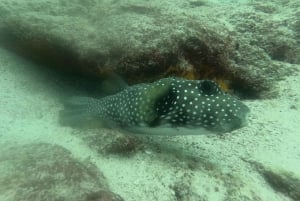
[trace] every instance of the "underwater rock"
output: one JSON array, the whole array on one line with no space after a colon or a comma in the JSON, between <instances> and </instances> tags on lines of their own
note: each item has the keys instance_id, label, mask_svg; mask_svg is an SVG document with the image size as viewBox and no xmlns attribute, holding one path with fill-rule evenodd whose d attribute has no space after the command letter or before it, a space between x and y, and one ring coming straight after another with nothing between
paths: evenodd
<instances>
[{"instance_id":1,"label":"underwater rock","mask_svg":"<svg viewBox=\"0 0 300 201\"><path fill-rule=\"evenodd\" d=\"M38 144L30 144L22 146L1 147L0 162L0 169L1 173L0 178L0 199L8 201L55 201L59 200L70 201L123 201L121 197L111 192L105 179L101 172L92 164L88 162L83 163L74 159L69 151L60 146L43 143Z\"/></svg>"},{"instance_id":2,"label":"underwater rock","mask_svg":"<svg viewBox=\"0 0 300 201\"><path fill-rule=\"evenodd\" d=\"M274 90L273 84L279 79L294 72L294 69L285 69L275 61L295 63L299 62L299 40L292 33L297 30L285 25L297 16L297 12L292 12L281 21L275 21L282 18L273 17L280 13L275 4L263 4L255 1L248 4L213 4L206 1L191 1L190 3L183 1L166 2L157 0L149 2L137 3L122 1L91 1L87 2L77 1L70 3L64 0L46 1L33 1L3 0L0 4L0 13L1 43L19 54L38 62L71 72L97 77L101 77L110 72L116 72L127 79L130 84L154 80L172 75L180 76L191 79L211 79L219 82L227 88L247 97L257 97ZM291 3L289 8L297 8L297 3ZM255 12L243 12L253 8Z\"/></svg>"}]
</instances>

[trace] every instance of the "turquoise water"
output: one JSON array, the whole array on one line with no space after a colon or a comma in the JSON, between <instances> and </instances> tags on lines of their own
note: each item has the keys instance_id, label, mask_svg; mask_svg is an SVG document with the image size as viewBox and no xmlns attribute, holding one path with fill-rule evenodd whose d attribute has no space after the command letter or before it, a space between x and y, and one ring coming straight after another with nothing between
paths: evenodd
<instances>
[{"instance_id":1,"label":"turquoise water","mask_svg":"<svg viewBox=\"0 0 300 201\"><path fill-rule=\"evenodd\" d=\"M299 86L300 40L299 23L300 1L216 1L177 0L167 1L117 0L69 1L1 0L0 6L0 201L52 201L63 200L82 201L115 200L138 201L198 201L265 200L280 201L300 200L300 152L299 145L300 95ZM70 97L92 97L99 100L100 112L83 101L76 101L69 105L71 113L76 121L71 125L63 125L60 118ZM236 121L233 127L217 127L231 115L242 117L243 121ZM250 112L235 113L232 106L239 102ZM223 92L226 105L221 105ZM166 77L181 77L173 79L161 79ZM238 102L227 102L231 98Z\"/></svg>"}]
</instances>

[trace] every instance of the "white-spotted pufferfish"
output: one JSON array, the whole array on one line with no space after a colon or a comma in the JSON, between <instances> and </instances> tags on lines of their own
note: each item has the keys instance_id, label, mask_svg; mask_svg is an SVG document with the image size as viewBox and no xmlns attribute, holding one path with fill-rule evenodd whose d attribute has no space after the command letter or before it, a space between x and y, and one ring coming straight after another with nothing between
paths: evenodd
<instances>
[{"instance_id":1,"label":"white-spotted pufferfish","mask_svg":"<svg viewBox=\"0 0 300 201\"><path fill-rule=\"evenodd\" d=\"M96 120L109 127L114 126L137 134L141 134L177 135L191 134L188 130L193 130L192 134L202 134L205 131L220 133L229 132L245 126L246 121L246 117L249 112L249 108L238 99L222 91L214 81L206 80L188 80L181 78L170 77L161 79L152 83L145 83L129 86L118 93L98 99L86 97L74 97L67 101L65 105L65 109L62 111L61 116L65 123L76 124L83 121ZM172 128L167 131L163 128Z\"/></svg>"}]
</instances>

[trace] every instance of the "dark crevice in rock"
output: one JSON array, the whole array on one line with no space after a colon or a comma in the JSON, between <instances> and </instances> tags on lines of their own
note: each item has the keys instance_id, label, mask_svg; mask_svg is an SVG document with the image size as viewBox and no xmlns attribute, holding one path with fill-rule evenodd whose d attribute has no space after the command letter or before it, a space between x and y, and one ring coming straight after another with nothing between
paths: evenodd
<instances>
[{"instance_id":1,"label":"dark crevice in rock","mask_svg":"<svg viewBox=\"0 0 300 201\"><path fill-rule=\"evenodd\" d=\"M17 34L9 28L2 28L0 31L0 39L1 45L23 57L24 57L38 64L50 67L54 67L63 71L73 73L75 72L78 73L91 76L93 75L97 75L97 66L101 65L106 59L100 55L93 54L91 53L89 58L81 58L79 54L74 50L70 44L67 44L67 42L60 39L51 37L51 39L47 36L43 34L35 34L28 37L22 37L23 34Z\"/></svg>"},{"instance_id":2,"label":"dark crevice in rock","mask_svg":"<svg viewBox=\"0 0 300 201\"><path fill-rule=\"evenodd\" d=\"M234 91L235 89L235 96L236 94L239 98L246 99L257 99L261 98L260 93L261 93L259 90L249 87L248 83L244 80L241 79L237 77L233 79L232 78L231 87ZM262 83L261 87L262 89L264 85ZM269 90L267 87L263 90Z\"/></svg>"},{"instance_id":3,"label":"dark crevice in rock","mask_svg":"<svg viewBox=\"0 0 300 201\"><path fill-rule=\"evenodd\" d=\"M177 64L178 60L177 56L172 53L161 53L156 50L143 53L134 55L126 56L122 59L120 61L118 65L118 74L122 75L129 83L133 84L148 81L153 81L158 79L164 76L170 66L174 66Z\"/></svg>"}]
</instances>

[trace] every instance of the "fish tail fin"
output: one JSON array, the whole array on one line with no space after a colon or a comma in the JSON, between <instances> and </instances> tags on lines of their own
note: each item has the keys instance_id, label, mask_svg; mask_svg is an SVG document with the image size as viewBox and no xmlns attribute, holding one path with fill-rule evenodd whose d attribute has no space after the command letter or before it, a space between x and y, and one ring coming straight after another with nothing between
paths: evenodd
<instances>
[{"instance_id":1,"label":"fish tail fin","mask_svg":"<svg viewBox=\"0 0 300 201\"><path fill-rule=\"evenodd\" d=\"M76 96L70 98L64 102L64 108L61 112L60 110L59 119L59 123L64 126L78 127L82 127L86 126L96 119L97 115L97 105L99 104L99 100L94 98L86 97L76 97Z\"/></svg>"}]
</instances>

